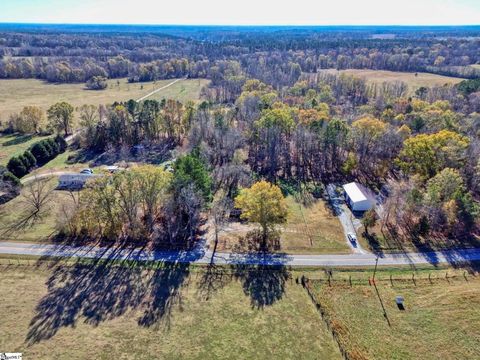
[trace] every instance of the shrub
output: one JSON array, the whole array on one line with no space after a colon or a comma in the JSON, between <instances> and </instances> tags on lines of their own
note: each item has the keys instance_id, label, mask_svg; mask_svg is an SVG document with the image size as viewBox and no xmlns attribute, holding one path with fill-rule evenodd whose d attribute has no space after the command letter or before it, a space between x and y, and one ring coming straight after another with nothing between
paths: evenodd
<instances>
[{"instance_id":1,"label":"shrub","mask_svg":"<svg viewBox=\"0 0 480 360\"><path fill-rule=\"evenodd\" d=\"M29 164L28 168L30 169L36 166L37 161L36 160L36 159L31 152L32 151L26 150L23 155L25 159L26 158L28 160Z\"/></svg>"},{"instance_id":2,"label":"shrub","mask_svg":"<svg viewBox=\"0 0 480 360\"><path fill-rule=\"evenodd\" d=\"M3 181L8 182L15 186L20 186L21 183L18 177L13 174L13 173L9 171L5 171L2 176Z\"/></svg>"},{"instance_id":3,"label":"shrub","mask_svg":"<svg viewBox=\"0 0 480 360\"><path fill-rule=\"evenodd\" d=\"M53 139L49 138L49 139L42 140L42 143L48 154L47 161L53 159L59 152L59 147L55 141Z\"/></svg>"},{"instance_id":4,"label":"shrub","mask_svg":"<svg viewBox=\"0 0 480 360\"><path fill-rule=\"evenodd\" d=\"M47 139L43 141L45 141L49 144L52 150L51 154L51 158L53 158L60 153L60 148L58 144L54 139L50 138Z\"/></svg>"},{"instance_id":5,"label":"shrub","mask_svg":"<svg viewBox=\"0 0 480 360\"><path fill-rule=\"evenodd\" d=\"M93 77L89 79L86 83L86 87L91 90L102 90L106 89L108 85L107 80L105 77L101 76L93 76Z\"/></svg>"},{"instance_id":6,"label":"shrub","mask_svg":"<svg viewBox=\"0 0 480 360\"><path fill-rule=\"evenodd\" d=\"M45 139L33 144L30 150L31 153L36 160L37 165L42 165L54 158L61 152L63 152L66 147L66 143L64 139L58 136L55 139L51 138Z\"/></svg>"},{"instance_id":7,"label":"shrub","mask_svg":"<svg viewBox=\"0 0 480 360\"><path fill-rule=\"evenodd\" d=\"M22 154L23 155L19 155L18 158L22 163L26 169L27 173L31 167L30 166L30 162L28 158L27 158Z\"/></svg>"},{"instance_id":8,"label":"shrub","mask_svg":"<svg viewBox=\"0 0 480 360\"><path fill-rule=\"evenodd\" d=\"M50 156L49 152L45 146L43 141L42 141L35 143L31 148L31 152L35 158L38 164L42 165L43 164L47 162Z\"/></svg>"},{"instance_id":9,"label":"shrub","mask_svg":"<svg viewBox=\"0 0 480 360\"><path fill-rule=\"evenodd\" d=\"M51 145L48 141L45 140L41 142L43 146L46 150L47 154L47 161L51 158L54 152L54 150Z\"/></svg>"},{"instance_id":10,"label":"shrub","mask_svg":"<svg viewBox=\"0 0 480 360\"><path fill-rule=\"evenodd\" d=\"M7 165L7 169L14 175L18 178L20 178L26 174L27 173L27 169L22 161L17 157L12 157L9 161Z\"/></svg>"}]
</instances>

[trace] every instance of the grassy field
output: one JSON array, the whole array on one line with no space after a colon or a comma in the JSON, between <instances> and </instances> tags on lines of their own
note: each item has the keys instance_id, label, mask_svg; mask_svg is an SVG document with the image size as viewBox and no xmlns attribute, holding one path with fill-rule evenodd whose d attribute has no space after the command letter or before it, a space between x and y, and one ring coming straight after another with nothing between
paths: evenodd
<instances>
[{"instance_id":1,"label":"grassy field","mask_svg":"<svg viewBox=\"0 0 480 360\"><path fill-rule=\"evenodd\" d=\"M373 286L368 285L366 274L344 273L343 277L346 282L334 281L330 287L326 281L313 283L317 298L324 309L333 326L340 335L341 341L347 349L356 350L357 359L472 359L477 357L480 344L480 296L480 278L458 271L447 270L450 276L446 278L446 271L431 271L417 273L414 282L411 273L400 272L394 273L382 271L377 273L377 292ZM405 300L405 310L400 310L395 303L395 296L403 296ZM363 283L348 285L347 274L354 279L363 278ZM336 272L332 277L338 280L342 275ZM382 308L382 302L385 308L386 318ZM427 277L431 273L430 281Z\"/></svg>"},{"instance_id":2,"label":"grassy field","mask_svg":"<svg viewBox=\"0 0 480 360\"><path fill-rule=\"evenodd\" d=\"M182 265L166 265L160 269L148 270L126 267L74 266L56 266L52 269L3 265L0 269L0 292L2 296L0 315L2 322L0 329L0 347L3 351L22 352L24 358L93 359L305 359L341 359L337 347L304 290L289 279L283 270L254 270L248 273L235 270L234 277L222 278L218 271L213 274L208 270L190 269ZM210 293L210 281L217 290Z\"/></svg>"},{"instance_id":3,"label":"grassy field","mask_svg":"<svg viewBox=\"0 0 480 360\"><path fill-rule=\"evenodd\" d=\"M180 81L167 88L160 91L147 98L153 100L171 99L175 99L183 103L192 100L196 100L200 99L200 92L203 87L208 85L210 81L205 79L191 79L187 80Z\"/></svg>"},{"instance_id":4,"label":"grassy field","mask_svg":"<svg viewBox=\"0 0 480 360\"><path fill-rule=\"evenodd\" d=\"M41 167L34 170L27 176L31 176L57 171L67 171L76 172L88 167L88 162L72 162L70 157L75 157L78 151L77 150L67 149L65 152L60 154L55 158L45 164Z\"/></svg>"},{"instance_id":5,"label":"grassy field","mask_svg":"<svg viewBox=\"0 0 480 360\"><path fill-rule=\"evenodd\" d=\"M10 135L0 135L0 165L6 165L11 157L20 155L32 145L36 142L48 137L44 137L28 135L18 135L14 134Z\"/></svg>"},{"instance_id":6,"label":"grassy field","mask_svg":"<svg viewBox=\"0 0 480 360\"><path fill-rule=\"evenodd\" d=\"M346 74L365 79L370 82L380 84L384 82L388 82L401 81L406 83L409 87L411 91L423 86L426 87L437 86L441 86L445 84L456 84L463 80L462 78L449 77L445 76L427 73L417 73L417 77L415 73L397 72L381 70L355 69L338 70L332 69L320 70L334 74Z\"/></svg>"},{"instance_id":7,"label":"grassy field","mask_svg":"<svg viewBox=\"0 0 480 360\"><path fill-rule=\"evenodd\" d=\"M303 254L316 253L349 253L350 249L345 242L343 230L339 221L326 206L325 202L321 200L316 200L311 206L305 206L295 201L293 197L289 196L287 200L289 211L287 224L281 228L280 252ZM220 250L229 250L234 249L240 237L244 237L256 226L237 223L233 223L228 225L219 237Z\"/></svg>"},{"instance_id":8,"label":"grassy field","mask_svg":"<svg viewBox=\"0 0 480 360\"><path fill-rule=\"evenodd\" d=\"M39 106L46 110L50 106L59 101L67 101L76 107L86 104L98 105L111 103L115 101L125 101L131 99L137 99L151 92L172 82L174 80L160 80L155 82L137 83L128 83L126 79L108 80L108 89L101 91L86 90L84 84L52 84L33 79L0 80L0 119L6 120L11 113L21 111L24 106L31 105ZM204 79L187 79L179 82L153 95L151 98L162 99L163 97L177 99L181 101L198 100L201 88L209 82Z\"/></svg>"},{"instance_id":9,"label":"grassy field","mask_svg":"<svg viewBox=\"0 0 480 360\"><path fill-rule=\"evenodd\" d=\"M7 240L41 242L48 241L49 238L56 233L56 224L61 208L63 202L68 200L69 196L68 192L54 190L49 197L49 200L45 208L45 213L43 217L33 225L20 230L18 229L12 230L12 226L22 219L28 206L24 195L28 193L28 185L25 185L20 195L8 202L0 206L0 240ZM58 179L55 177L48 180L48 185L51 190L57 185Z\"/></svg>"}]
</instances>

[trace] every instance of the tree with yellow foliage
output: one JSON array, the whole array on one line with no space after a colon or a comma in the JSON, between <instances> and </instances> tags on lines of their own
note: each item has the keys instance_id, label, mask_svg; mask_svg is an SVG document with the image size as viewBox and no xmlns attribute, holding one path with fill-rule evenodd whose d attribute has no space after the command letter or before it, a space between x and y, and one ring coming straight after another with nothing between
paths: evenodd
<instances>
[{"instance_id":1,"label":"tree with yellow foliage","mask_svg":"<svg viewBox=\"0 0 480 360\"><path fill-rule=\"evenodd\" d=\"M235 199L235 207L242 209L241 218L250 222L254 222L259 224L262 230L262 248L265 249L267 244L267 240L270 230L272 230L276 224L281 224L286 222L288 213L288 209L283 195L279 187L263 180L254 184L249 188L241 190L240 194Z\"/></svg>"},{"instance_id":2,"label":"tree with yellow foliage","mask_svg":"<svg viewBox=\"0 0 480 360\"><path fill-rule=\"evenodd\" d=\"M446 167L459 168L465 163L466 150L469 144L469 139L455 132L447 130L443 130L433 134L422 134L409 138L404 141L404 146L397 160L397 164L407 173L420 175L424 179L430 178Z\"/></svg>"}]
</instances>

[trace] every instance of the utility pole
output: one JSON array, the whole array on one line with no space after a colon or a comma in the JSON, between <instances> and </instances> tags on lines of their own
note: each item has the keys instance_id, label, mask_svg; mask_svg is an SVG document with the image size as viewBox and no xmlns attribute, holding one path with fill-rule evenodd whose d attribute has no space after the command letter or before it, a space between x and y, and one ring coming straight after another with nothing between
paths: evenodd
<instances>
[{"instance_id":1,"label":"utility pole","mask_svg":"<svg viewBox=\"0 0 480 360\"><path fill-rule=\"evenodd\" d=\"M372 280L375 281L375 277L378 264L379 258L377 254L376 262L375 266Z\"/></svg>"}]
</instances>

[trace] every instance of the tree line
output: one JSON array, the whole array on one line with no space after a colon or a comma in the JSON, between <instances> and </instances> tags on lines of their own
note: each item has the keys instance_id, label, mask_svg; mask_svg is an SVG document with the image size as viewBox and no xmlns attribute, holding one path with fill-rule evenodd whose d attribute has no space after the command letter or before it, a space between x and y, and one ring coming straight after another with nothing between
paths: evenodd
<instances>
[{"instance_id":1,"label":"tree line","mask_svg":"<svg viewBox=\"0 0 480 360\"><path fill-rule=\"evenodd\" d=\"M466 34L479 37L475 30L439 29L414 29L410 32L392 29L393 39L378 38L372 29L360 32L342 30L330 31L319 29L292 29L278 30L245 29L241 31L215 33L216 29L202 30L203 39L192 33L177 31L173 37L165 33L153 33L142 30L142 34L100 32L96 34L68 32L53 28L51 32L35 33L28 31L4 31L0 33L0 78L38 78L53 82L85 82L94 77L120 78L127 77L132 81L146 81L187 76L213 78L219 70L223 76L233 75L219 64L223 61L234 61L239 63L244 74L278 87L295 83L295 72L311 73L330 68L342 69L351 68L417 72L421 71L468 78L478 78L480 70L470 66L480 61L478 52L479 40L466 38Z\"/></svg>"}]
</instances>

